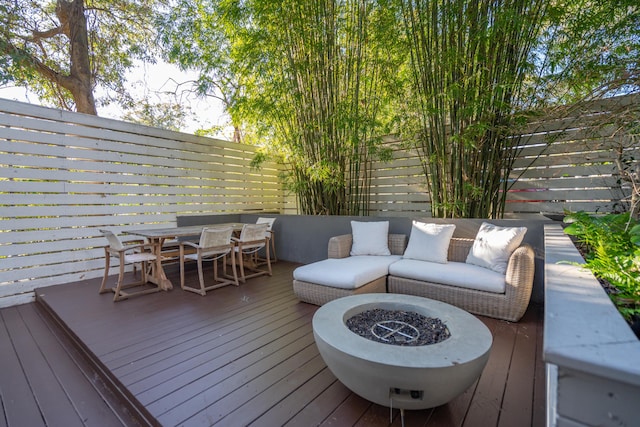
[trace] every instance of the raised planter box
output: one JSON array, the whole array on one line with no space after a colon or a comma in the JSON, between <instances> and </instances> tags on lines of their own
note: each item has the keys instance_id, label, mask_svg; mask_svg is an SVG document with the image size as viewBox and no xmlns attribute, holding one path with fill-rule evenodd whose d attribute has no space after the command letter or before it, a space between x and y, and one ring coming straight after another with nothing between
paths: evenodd
<instances>
[{"instance_id":1,"label":"raised planter box","mask_svg":"<svg viewBox=\"0 0 640 427\"><path fill-rule=\"evenodd\" d=\"M636 426L640 420L640 342L611 301L595 277L587 270L567 262L584 263L583 259L569 237L565 235L560 224L544 225L545 235L545 307L543 356L547 366L548 426Z\"/></svg>"}]
</instances>

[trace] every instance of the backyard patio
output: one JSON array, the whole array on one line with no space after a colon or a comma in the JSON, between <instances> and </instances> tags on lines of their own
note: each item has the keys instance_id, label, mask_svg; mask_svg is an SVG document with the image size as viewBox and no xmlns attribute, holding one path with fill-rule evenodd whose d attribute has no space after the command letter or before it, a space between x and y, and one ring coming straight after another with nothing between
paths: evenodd
<instances>
[{"instance_id":1,"label":"backyard patio","mask_svg":"<svg viewBox=\"0 0 640 427\"><path fill-rule=\"evenodd\" d=\"M0 70L0 427L47 426L325 426L610 427L640 425L640 334L627 323L640 318L640 162L640 9L637 0L572 2L366 1L317 2L221 1L140 2L32 1L16 0L0 7L2 59ZM360 298L337 301L343 311L324 316L327 299L306 299L300 288L339 296L357 275L361 293L387 292L392 314L427 315L431 324L444 321L453 338L448 343L392 352L384 343L372 348L342 327ZM197 261L214 247L235 252L260 240L273 245L273 275L241 279L200 296L180 289L185 278L175 260L186 255L171 239L197 237L202 231ZM412 241L415 221L451 231L447 239L427 240L392 251L401 260L353 262L358 252L353 222L387 222L380 243ZM133 254L155 265L138 269L147 292L129 300L127 293L100 293L103 275L137 275L124 256L121 242L145 239L154 252ZM506 271L474 253L491 239L481 232L485 223L522 231L522 250L499 251L499 258L511 254ZM231 245L231 231L203 231L202 226L226 224L243 231L267 220L270 227ZM361 327L368 333L383 325L392 333L420 325L394 317ZM337 342L355 348L346 364L335 364L329 357ZM204 288L202 270L187 266L186 286ZM5 89L24 89L26 103L4 99ZM481 376L459 374L489 357ZM322 330L345 332L329 345ZM450 401L445 389L458 385L464 392ZM443 315L423 311L444 301ZM189 73L184 82L163 66ZM121 248L118 264L108 264L114 249ZM219 232L226 244L207 245ZM415 305L413 294L434 299ZM435 262L426 278L422 261ZM210 281L217 271L208 265L204 274Z\"/></svg>"},{"instance_id":2,"label":"backyard patio","mask_svg":"<svg viewBox=\"0 0 640 427\"><path fill-rule=\"evenodd\" d=\"M13 102L0 100L0 123L3 127L2 228L0 235L0 343L0 401L4 412L0 426L149 425L389 425L389 408L370 403L347 390L327 369L315 346L310 321L318 307L298 302L292 291L292 269L327 257L328 238L349 232L349 221L360 217L298 214L295 197L284 191L280 176L284 166L273 161L252 169L256 147ZM406 412L406 425L453 426L538 426L567 421L598 425L634 419L640 380L640 370L629 360L639 360L640 346L593 276L585 292L583 274L562 263L579 255L557 222L550 238L554 250L547 249L549 214L566 210L609 211L626 197L611 171L611 153L600 148L614 136L595 133L593 124L582 125L585 111L603 111L588 104L571 118L533 124L522 138L522 156L514 164L523 171L535 156L537 166L521 174L507 197L505 220L528 226L527 240L537 251L534 289L528 311L518 324L481 317L495 338L488 365L479 380L456 400L432 410ZM262 215L277 217L274 228L278 258L273 277L254 278L239 287L220 288L203 297L180 290L177 265L166 268L175 289L113 304L111 294L98 295L104 264L104 228L125 236L129 231L226 222L254 223ZM393 162L372 162L372 189L369 218L390 221L390 232L409 235L412 219L454 222L461 237L473 238L483 218L446 220L431 218L418 155L392 142ZM621 106L638 104L637 94L617 99ZM399 410L392 411L392 425L401 425ZM197 282L196 268L192 267L186 281ZM548 144L549 135L562 135Z\"/></svg>"},{"instance_id":3,"label":"backyard patio","mask_svg":"<svg viewBox=\"0 0 640 427\"><path fill-rule=\"evenodd\" d=\"M98 295L99 278L36 290L38 302L1 309L3 346L0 359L4 426L72 425L230 425L288 425L381 426L390 424L389 408L370 403L347 390L326 367L314 343L311 320L318 307L296 301L290 280L297 263L276 262L273 277L252 278L245 284L217 289L203 297L177 289L113 303L111 294ZM545 379L542 357L542 306L532 303L521 322L513 323L480 317L495 337L490 359L480 379L467 391L446 405L424 411L406 411L405 426L541 426L545 424ZM176 264L167 267L168 278L178 284L179 271ZM393 410L391 425L401 425L399 410ZM197 282L196 268L190 268L187 280Z\"/></svg>"}]
</instances>

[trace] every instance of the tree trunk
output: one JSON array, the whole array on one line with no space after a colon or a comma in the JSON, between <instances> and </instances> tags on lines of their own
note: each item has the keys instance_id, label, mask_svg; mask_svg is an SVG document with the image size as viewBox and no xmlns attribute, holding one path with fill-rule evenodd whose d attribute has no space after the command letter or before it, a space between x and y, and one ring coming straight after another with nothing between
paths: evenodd
<instances>
[{"instance_id":1,"label":"tree trunk","mask_svg":"<svg viewBox=\"0 0 640 427\"><path fill-rule=\"evenodd\" d=\"M59 83L72 94L78 112L95 115L97 114L93 92L93 79L89 56L88 32L84 4L84 0L57 0L56 12L65 35L69 38L70 54L70 71L68 76L60 76Z\"/></svg>"},{"instance_id":2,"label":"tree trunk","mask_svg":"<svg viewBox=\"0 0 640 427\"><path fill-rule=\"evenodd\" d=\"M235 125L234 124L233 142L238 143L242 143L242 132L240 127Z\"/></svg>"}]
</instances>

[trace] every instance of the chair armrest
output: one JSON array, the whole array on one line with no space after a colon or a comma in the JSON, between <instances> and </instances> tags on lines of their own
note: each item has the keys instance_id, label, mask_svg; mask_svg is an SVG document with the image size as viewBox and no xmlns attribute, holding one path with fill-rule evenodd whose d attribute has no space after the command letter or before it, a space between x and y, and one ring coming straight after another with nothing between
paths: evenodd
<instances>
[{"instance_id":1,"label":"chair armrest","mask_svg":"<svg viewBox=\"0 0 640 427\"><path fill-rule=\"evenodd\" d=\"M236 246L240 246L250 248L254 248L258 246L262 247L266 245L269 240L269 238L265 236L265 237L255 240L247 241L249 240L244 240L244 241L238 238L232 236L231 238L231 242Z\"/></svg>"},{"instance_id":2,"label":"chair armrest","mask_svg":"<svg viewBox=\"0 0 640 427\"><path fill-rule=\"evenodd\" d=\"M149 249L150 251L154 251L153 250L154 245L150 243L138 243L136 244L131 245L127 245L126 244L122 251L128 251L136 249L144 250L145 249Z\"/></svg>"},{"instance_id":3,"label":"chair armrest","mask_svg":"<svg viewBox=\"0 0 640 427\"><path fill-rule=\"evenodd\" d=\"M352 234L346 234L344 235L334 236L329 239L328 248L328 258L345 258L351 255L350 254L352 243Z\"/></svg>"},{"instance_id":4,"label":"chair armrest","mask_svg":"<svg viewBox=\"0 0 640 427\"><path fill-rule=\"evenodd\" d=\"M113 248L109 245L104 246L106 252L112 254L112 255L123 256L125 253L134 251L135 252L140 253L147 249L151 252L153 252L153 245L149 243L140 243L134 244L124 245L122 249L118 250Z\"/></svg>"},{"instance_id":5,"label":"chair armrest","mask_svg":"<svg viewBox=\"0 0 640 427\"><path fill-rule=\"evenodd\" d=\"M189 246L197 249L198 247L199 249L199 245L193 242L185 240L186 241L181 241L179 242L179 246Z\"/></svg>"},{"instance_id":6,"label":"chair armrest","mask_svg":"<svg viewBox=\"0 0 640 427\"><path fill-rule=\"evenodd\" d=\"M123 244L123 245L127 246L141 244L147 244L149 243L145 240L147 239L133 239L131 240L126 240L122 242Z\"/></svg>"}]
</instances>

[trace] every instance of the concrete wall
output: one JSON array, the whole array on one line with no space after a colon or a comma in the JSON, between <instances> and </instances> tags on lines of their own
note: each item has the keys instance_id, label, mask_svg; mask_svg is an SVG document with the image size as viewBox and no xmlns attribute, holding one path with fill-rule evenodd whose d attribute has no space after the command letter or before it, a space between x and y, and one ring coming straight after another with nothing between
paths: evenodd
<instances>
[{"instance_id":1,"label":"concrete wall","mask_svg":"<svg viewBox=\"0 0 640 427\"><path fill-rule=\"evenodd\" d=\"M179 216L176 221L178 226L210 224L229 222L255 222L259 216L277 218L273 228L275 235L276 251L278 259L304 264L313 262L327 258L327 248L329 239L334 236L351 232L350 221L390 221L390 233L405 234L409 237L413 219L428 222L456 224L455 237L467 237L474 238L483 219L438 219L426 217L421 218L389 217L316 216L263 214L238 214ZM487 220L493 224L505 226L526 226L528 230L524 241L532 245L536 253L536 269L532 297L532 301L542 304L544 297L543 267L544 245L544 224L548 224L552 221L541 216L540 219L519 219Z\"/></svg>"},{"instance_id":2,"label":"concrete wall","mask_svg":"<svg viewBox=\"0 0 640 427\"><path fill-rule=\"evenodd\" d=\"M570 239L558 224L545 225L545 305L543 355L547 368L547 396L548 426L568 427L605 426L640 426L640 343L593 274L580 266L584 261Z\"/></svg>"}]
</instances>

